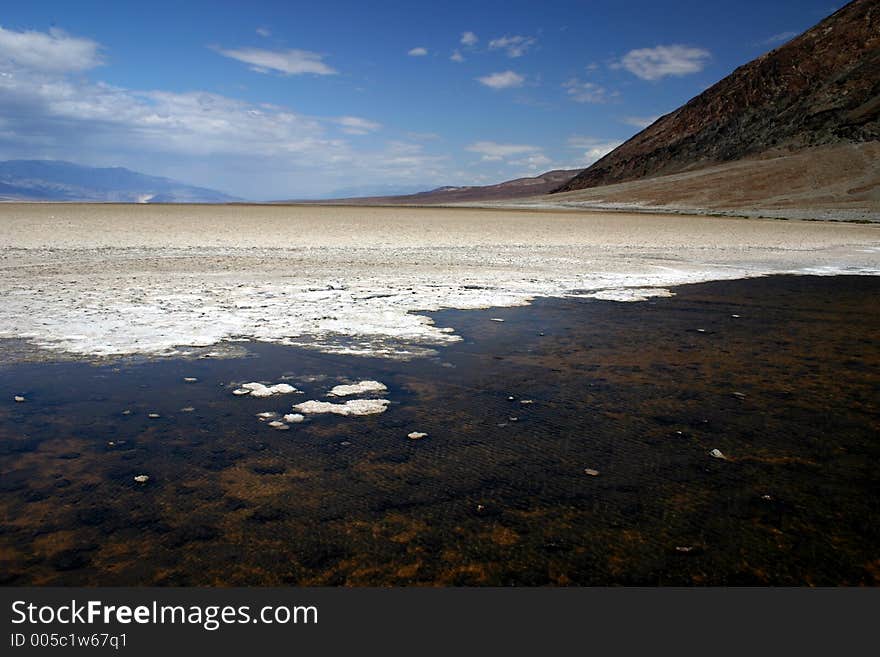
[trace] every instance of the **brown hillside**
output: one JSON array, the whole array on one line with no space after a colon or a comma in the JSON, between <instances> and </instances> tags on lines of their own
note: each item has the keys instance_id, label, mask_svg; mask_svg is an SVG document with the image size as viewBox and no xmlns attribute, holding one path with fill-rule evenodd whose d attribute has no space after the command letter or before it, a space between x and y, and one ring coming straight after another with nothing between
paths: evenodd
<instances>
[{"instance_id":1,"label":"brown hillside","mask_svg":"<svg viewBox=\"0 0 880 657\"><path fill-rule=\"evenodd\" d=\"M746 64L680 108L663 117L554 191L563 192L682 172L775 151L781 154L815 146L880 140L880 3L876 0L855 0L790 42Z\"/></svg>"}]
</instances>

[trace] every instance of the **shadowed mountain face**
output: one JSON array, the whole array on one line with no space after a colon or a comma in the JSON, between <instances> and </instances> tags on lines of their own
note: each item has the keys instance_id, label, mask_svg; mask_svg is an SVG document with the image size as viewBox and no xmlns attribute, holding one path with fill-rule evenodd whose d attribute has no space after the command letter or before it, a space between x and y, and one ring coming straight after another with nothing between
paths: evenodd
<instances>
[{"instance_id":1,"label":"shadowed mountain face","mask_svg":"<svg viewBox=\"0 0 880 657\"><path fill-rule=\"evenodd\" d=\"M123 168L94 168L62 161L44 160L13 160L0 163L0 200L73 201L160 203L220 203L241 200L217 191L191 186L171 179L146 175Z\"/></svg>"},{"instance_id":2,"label":"shadowed mountain face","mask_svg":"<svg viewBox=\"0 0 880 657\"><path fill-rule=\"evenodd\" d=\"M554 191L564 192L682 172L752 156L780 154L815 146L880 141L880 4L875 0L855 0L794 40L746 64L680 108L663 117Z\"/></svg>"}]
</instances>

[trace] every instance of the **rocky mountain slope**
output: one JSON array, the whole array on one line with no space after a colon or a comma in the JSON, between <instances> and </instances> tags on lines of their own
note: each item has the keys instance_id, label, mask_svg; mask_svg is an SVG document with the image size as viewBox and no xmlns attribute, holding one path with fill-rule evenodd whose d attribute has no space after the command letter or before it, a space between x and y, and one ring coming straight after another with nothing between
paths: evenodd
<instances>
[{"instance_id":1,"label":"rocky mountain slope","mask_svg":"<svg viewBox=\"0 0 880 657\"><path fill-rule=\"evenodd\" d=\"M795 39L741 67L675 111L666 115L554 191L565 192L683 172L753 156L775 157L810 147L880 141L880 4L875 0L855 0Z\"/></svg>"},{"instance_id":2,"label":"rocky mountain slope","mask_svg":"<svg viewBox=\"0 0 880 657\"><path fill-rule=\"evenodd\" d=\"M676 173L532 198L494 202L492 206L601 210L617 210L662 213L707 214L780 218L880 222L880 141L853 144L838 144L802 149L793 153L774 156L751 157Z\"/></svg>"}]
</instances>

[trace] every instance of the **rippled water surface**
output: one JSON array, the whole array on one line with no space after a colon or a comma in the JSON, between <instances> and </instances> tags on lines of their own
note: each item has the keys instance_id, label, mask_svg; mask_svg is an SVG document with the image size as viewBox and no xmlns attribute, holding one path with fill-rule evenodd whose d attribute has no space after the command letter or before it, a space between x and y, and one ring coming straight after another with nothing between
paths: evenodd
<instances>
[{"instance_id":1,"label":"rippled water surface","mask_svg":"<svg viewBox=\"0 0 880 657\"><path fill-rule=\"evenodd\" d=\"M110 363L10 363L0 366L0 574L6 584L339 585L878 584L880 568L880 279L873 277L773 277L680 287L675 297L629 304L589 299L541 300L529 307L433 313L438 325L454 326L464 341L440 349L437 357L407 362L327 355L278 345L246 344L248 357ZM261 411L290 412L291 404L324 397L332 385L372 378L388 385L389 411L367 417L313 416L280 432L254 416ZM230 383L284 380L304 393L259 399L232 396Z\"/></svg>"}]
</instances>

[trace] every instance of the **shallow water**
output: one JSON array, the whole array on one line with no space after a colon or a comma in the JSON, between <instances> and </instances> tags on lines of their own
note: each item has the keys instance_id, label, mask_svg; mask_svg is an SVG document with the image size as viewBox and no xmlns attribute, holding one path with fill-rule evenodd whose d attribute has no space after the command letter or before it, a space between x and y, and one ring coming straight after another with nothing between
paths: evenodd
<instances>
[{"instance_id":1,"label":"shallow water","mask_svg":"<svg viewBox=\"0 0 880 657\"><path fill-rule=\"evenodd\" d=\"M408 585L741 584L877 584L880 579L880 345L880 279L873 277L775 277L684 286L672 297L627 304L589 299L539 300L529 307L432 313L438 326L453 325L464 341L440 348L437 357L404 362L325 354L278 345L247 343L248 357L227 359L127 361L98 366L72 362L7 364L0 371L0 574L5 584ZM254 417L262 411L290 412L291 404L324 397L335 384L366 379L384 382L391 405L385 414L361 417L315 416L279 432ZM231 395L232 383L285 380L305 393L258 399ZM143 486L132 479L140 473L151 477ZM709 456L717 448L727 460Z\"/></svg>"}]
</instances>

